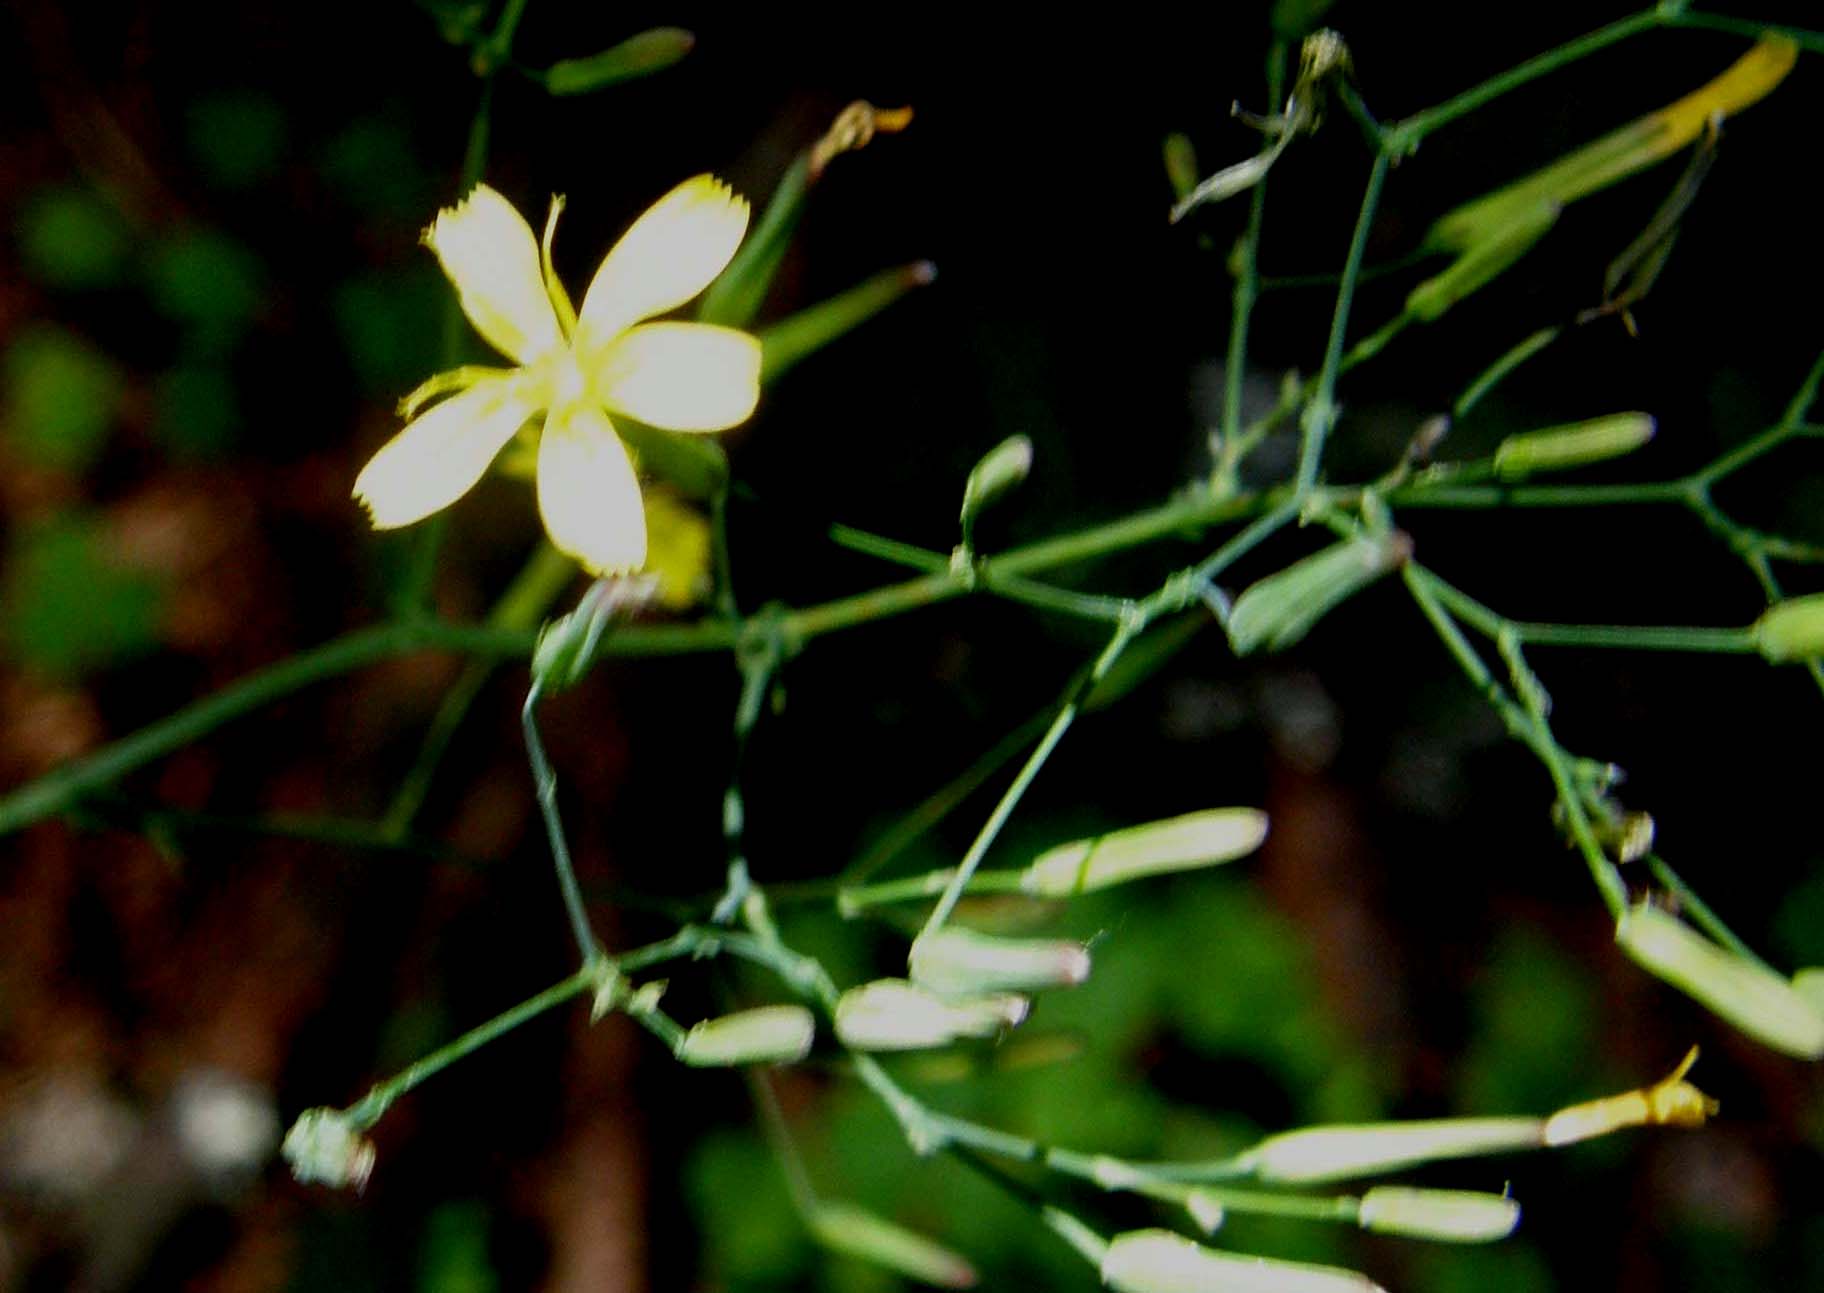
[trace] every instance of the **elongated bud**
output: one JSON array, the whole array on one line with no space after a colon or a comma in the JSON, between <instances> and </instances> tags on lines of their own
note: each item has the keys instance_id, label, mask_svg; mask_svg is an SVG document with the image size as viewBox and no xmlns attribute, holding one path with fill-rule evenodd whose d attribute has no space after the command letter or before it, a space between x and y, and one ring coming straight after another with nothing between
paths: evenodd
<instances>
[{"instance_id":1,"label":"elongated bud","mask_svg":"<svg viewBox=\"0 0 1824 1293\"><path fill-rule=\"evenodd\" d=\"M771 382L799 362L874 317L910 291L935 281L937 269L931 261L919 261L880 273L847 290L771 324L757 333L762 347L761 382Z\"/></svg>"},{"instance_id":2,"label":"elongated bud","mask_svg":"<svg viewBox=\"0 0 1824 1293\"><path fill-rule=\"evenodd\" d=\"M1246 655L1260 649L1281 650L1299 641L1325 614L1407 560L1412 550L1411 540L1400 531L1377 535L1365 535L1340 542L1250 586L1237 599L1226 626L1236 655Z\"/></svg>"},{"instance_id":3,"label":"elongated bud","mask_svg":"<svg viewBox=\"0 0 1824 1293\"><path fill-rule=\"evenodd\" d=\"M1509 436L1500 443L1494 455L1494 472L1504 480L1515 480L1539 473L1568 469L1619 457L1640 448L1654 437L1656 421L1644 412L1625 412Z\"/></svg>"},{"instance_id":4,"label":"elongated bud","mask_svg":"<svg viewBox=\"0 0 1824 1293\"><path fill-rule=\"evenodd\" d=\"M1002 992L1026 992L1079 985L1090 975L1091 956L1085 947L1069 940L1001 938L952 926L917 938L909 955L911 980L921 987L947 996Z\"/></svg>"},{"instance_id":5,"label":"elongated bud","mask_svg":"<svg viewBox=\"0 0 1824 1293\"><path fill-rule=\"evenodd\" d=\"M843 993L834 1012L835 1031L844 1044L862 1050L910 1050L945 1045L965 1037L987 1037L1023 1021L1030 1006L1024 997L1000 994L949 1000L903 979L876 980Z\"/></svg>"},{"instance_id":6,"label":"elongated bud","mask_svg":"<svg viewBox=\"0 0 1824 1293\"><path fill-rule=\"evenodd\" d=\"M1246 1157L1258 1179L1283 1183L1311 1184L1388 1173L1428 1162L1534 1149L1542 1144L1544 1120L1525 1117L1493 1117L1321 1126L1281 1134L1263 1140Z\"/></svg>"},{"instance_id":7,"label":"elongated bud","mask_svg":"<svg viewBox=\"0 0 1824 1293\"><path fill-rule=\"evenodd\" d=\"M1808 967L1794 973L1792 984L1796 992L1821 1012L1824 1012L1824 968Z\"/></svg>"},{"instance_id":8,"label":"elongated bud","mask_svg":"<svg viewBox=\"0 0 1824 1293\"><path fill-rule=\"evenodd\" d=\"M1357 1220L1363 1230L1445 1242L1478 1243L1503 1239L1513 1232L1520 1219L1520 1205L1508 1196L1483 1192L1401 1187L1374 1187L1364 1193Z\"/></svg>"},{"instance_id":9,"label":"elongated bud","mask_svg":"<svg viewBox=\"0 0 1824 1293\"><path fill-rule=\"evenodd\" d=\"M965 526L971 525L978 514L1023 482L1029 473L1033 462L1033 444L1025 435L1015 435L1001 442L978 462L968 475L961 510L961 518Z\"/></svg>"},{"instance_id":10,"label":"elongated bud","mask_svg":"<svg viewBox=\"0 0 1824 1293\"><path fill-rule=\"evenodd\" d=\"M1188 136L1180 132L1168 134L1163 143L1162 154L1167 178L1176 199L1183 199L1197 186L1199 170L1194 145Z\"/></svg>"},{"instance_id":11,"label":"elongated bud","mask_svg":"<svg viewBox=\"0 0 1824 1293\"><path fill-rule=\"evenodd\" d=\"M297 1181L306 1184L321 1184L339 1188L352 1185L358 1190L364 1188L375 1164L375 1148L342 1111L326 1108L314 1108L301 1113L285 1136L281 1150Z\"/></svg>"},{"instance_id":12,"label":"elongated bud","mask_svg":"<svg viewBox=\"0 0 1824 1293\"><path fill-rule=\"evenodd\" d=\"M1120 1233L1110 1241L1099 1270L1105 1284L1121 1293L1379 1293L1380 1287L1363 1275L1346 1269L1218 1252L1168 1230L1153 1229Z\"/></svg>"},{"instance_id":13,"label":"elongated bud","mask_svg":"<svg viewBox=\"0 0 1824 1293\"><path fill-rule=\"evenodd\" d=\"M657 592L657 581L647 576L599 578L590 586L573 610L546 623L540 631L533 652L530 674L546 695L576 684L592 664L596 648L617 617L649 601Z\"/></svg>"},{"instance_id":14,"label":"elongated bud","mask_svg":"<svg viewBox=\"0 0 1824 1293\"><path fill-rule=\"evenodd\" d=\"M1752 631L1757 648L1768 661L1780 663L1813 659L1824 655L1824 594L1813 595L1782 601L1769 608L1754 624Z\"/></svg>"},{"instance_id":15,"label":"elongated bud","mask_svg":"<svg viewBox=\"0 0 1824 1293\"><path fill-rule=\"evenodd\" d=\"M1435 320L1457 303L1470 296L1513 265L1554 226L1561 207L1549 201L1516 213L1512 222L1465 249L1446 269L1415 287L1405 300L1406 313L1425 322Z\"/></svg>"},{"instance_id":16,"label":"elongated bud","mask_svg":"<svg viewBox=\"0 0 1824 1293\"><path fill-rule=\"evenodd\" d=\"M548 93L559 96L583 94L660 71L677 63L692 50L696 38L690 31L675 27L661 27L644 31L592 56L562 60L549 67L544 74L544 84Z\"/></svg>"},{"instance_id":17,"label":"elongated bud","mask_svg":"<svg viewBox=\"0 0 1824 1293\"><path fill-rule=\"evenodd\" d=\"M685 1064L695 1066L724 1066L761 1063L793 1063L803 1059L809 1052L815 1035L815 1020L809 1011L801 1006L783 1005L749 1009L693 1024L677 1050L677 1057Z\"/></svg>"},{"instance_id":18,"label":"elongated bud","mask_svg":"<svg viewBox=\"0 0 1824 1293\"><path fill-rule=\"evenodd\" d=\"M967 1259L936 1242L849 1202L839 1201L819 1201L807 1219L813 1235L824 1246L937 1287L957 1289L974 1287L978 1280L977 1271Z\"/></svg>"},{"instance_id":19,"label":"elongated bud","mask_svg":"<svg viewBox=\"0 0 1824 1293\"><path fill-rule=\"evenodd\" d=\"M1522 179L1446 213L1429 229L1424 242L1431 247L1462 249L1472 247L1513 224L1517 216L1544 203L1564 205L1595 192L1676 153L1698 138L1713 117L1733 115L1756 102L1780 83L1796 62L1797 47L1788 37L1767 34L1720 76L1683 98L1599 138Z\"/></svg>"},{"instance_id":20,"label":"elongated bud","mask_svg":"<svg viewBox=\"0 0 1824 1293\"><path fill-rule=\"evenodd\" d=\"M1644 901L1625 912L1617 923L1616 940L1627 956L1650 973L1686 993L1735 1027L1776 1050L1802 1059L1824 1058L1824 1015L1794 989L1790 982L1716 944L1668 912Z\"/></svg>"},{"instance_id":21,"label":"elongated bud","mask_svg":"<svg viewBox=\"0 0 1824 1293\"><path fill-rule=\"evenodd\" d=\"M1683 1079L1699 1055L1694 1046L1669 1076L1647 1088L1570 1106L1553 1115L1546 1123L1544 1138L1548 1146L1561 1146L1635 1126L1652 1125L1699 1126L1720 1107L1717 1102Z\"/></svg>"},{"instance_id":22,"label":"elongated bud","mask_svg":"<svg viewBox=\"0 0 1824 1293\"><path fill-rule=\"evenodd\" d=\"M1054 847L1030 864L1021 877L1021 891L1038 897L1063 898L1162 873L1188 870L1224 863L1249 854L1259 847L1267 834L1267 816L1258 809L1239 807L1197 812Z\"/></svg>"}]
</instances>

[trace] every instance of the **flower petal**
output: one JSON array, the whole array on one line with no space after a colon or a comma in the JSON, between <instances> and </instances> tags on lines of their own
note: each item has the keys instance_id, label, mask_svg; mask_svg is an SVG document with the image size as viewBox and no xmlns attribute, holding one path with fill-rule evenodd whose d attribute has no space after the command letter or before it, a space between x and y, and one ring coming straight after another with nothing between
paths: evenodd
<instances>
[{"instance_id":1,"label":"flower petal","mask_svg":"<svg viewBox=\"0 0 1824 1293\"><path fill-rule=\"evenodd\" d=\"M582 329L602 343L638 321L673 309L702 292L730 262L747 228L749 205L713 176L699 175L679 185L640 216L604 259L585 295L579 316Z\"/></svg>"},{"instance_id":2,"label":"flower petal","mask_svg":"<svg viewBox=\"0 0 1824 1293\"><path fill-rule=\"evenodd\" d=\"M538 245L528 224L505 198L485 184L478 184L461 203L441 211L424 237L458 291L463 310L479 332L492 345L523 365L562 343L559 325L546 291Z\"/></svg>"},{"instance_id":3,"label":"flower petal","mask_svg":"<svg viewBox=\"0 0 1824 1293\"><path fill-rule=\"evenodd\" d=\"M678 322L665 322L635 326L602 351L591 372L592 389L608 408L658 428L676 431L720 431L749 418L758 400L761 348L757 339L747 333L714 325Z\"/></svg>"},{"instance_id":4,"label":"flower petal","mask_svg":"<svg viewBox=\"0 0 1824 1293\"><path fill-rule=\"evenodd\" d=\"M639 568L646 560L647 538L643 502L631 458L606 416L592 407L578 403L547 420L539 451L537 477L538 502L546 529L554 545L577 560L593 574L616 574Z\"/></svg>"},{"instance_id":5,"label":"flower petal","mask_svg":"<svg viewBox=\"0 0 1824 1293\"><path fill-rule=\"evenodd\" d=\"M511 378L488 378L476 382L467 390L440 402L406 426L368 461L355 482L353 494L367 509L375 528L394 528L413 523L453 503L477 483L499 451L538 408Z\"/></svg>"}]
</instances>

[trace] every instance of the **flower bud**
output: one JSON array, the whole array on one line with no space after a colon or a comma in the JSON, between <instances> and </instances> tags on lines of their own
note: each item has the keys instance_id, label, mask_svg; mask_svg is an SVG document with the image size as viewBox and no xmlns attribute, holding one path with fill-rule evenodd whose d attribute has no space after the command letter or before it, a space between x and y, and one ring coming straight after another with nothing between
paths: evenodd
<instances>
[{"instance_id":1,"label":"flower bud","mask_svg":"<svg viewBox=\"0 0 1824 1293\"><path fill-rule=\"evenodd\" d=\"M862 1259L926 1284L955 1289L974 1287L979 1277L969 1260L932 1240L851 1203L840 1201L821 1201L815 1204L807 1220L812 1233L823 1246Z\"/></svg>"},{"instance_id":2,"label":"flower bud","mask_svg":"<svg viewBox=\"0 0 1824 1293\"><path fill-rule=\"evenodd\" d=\"M998 992L1026 992L1080 984L1088 977L1092 963L1088 950L1078 943L1066 940L1001 938L951 926L917 938L909 955L910 977L920 987L948 996Z\"/></svg>"},{"instance_id":3,"label":"flower bud","mask_svg":"<svg viewBox=\"0 0 1824 1293\"><path fill-rule=\"evenodd\" d=\"M1363 1275L1346 1269L1219 1252L1170 1231L1153 1229L1122 1233L1111 1239L1099 1269L1105 1284L1121 1293L1379 1293L1380 1287Z\"/></svg>"},{"instance_id":4,"label":"flower bud","mask_svg":"<svg viewBox=\"0 0 1824 1293\"><path fill-rule=\"evenodd\" d=\"M965 525L971 524L976 515L1023 482L1029 473L1033 462L1033 442L1025 435L1015 435L1003 441L982 458L971 471L967 479L960 517Z\"/></svg>"},{"instance_id":5,"label":"flower bud","mask_svg":"<svg viewBox=\"0 0 1824 1293\"><path fill-rule=\"evenodd\" d=\"M600 577L589 587L573 610L547 622L540 631L535 644L531 664L531 676L547 695L576 684L590 668L599 642L616 617L647 602L658 590L655 579L638 577Z\"/></svg>"},{"instance_id":6,"label":"flower bud","mask_svg":"<svg viewBox=\"0 0 1824 1293\"><path fill-rule=\"evenodd\" d=\"M1484 1192L1383 1186L1369 1189L1362 1197L1357 1220L1361 1228L1368 1231L1446 1242L1473 1243L1488 1242L1506 1238L1519 1223L1520 1206L1512 1197Z\"/></svg>"},{"instance_id":7,"label":"flower bud","mask_svg":"<svg viewBox=\"0 0 1824 1293\"><path fill-rule=\"evenodd\" d=\"M1765 611L1752 627L1755 643L1761 654L1771 662L1780 663L1811 659L1824 656L1824 593L1780 601Z\"/></svg>"},{"instance_id":8,"label":"flower bud","mask_svg":"<svg viewBox=\"0 0 1824 1293\"><path fill-rule=\"evenodd\" d=\"M690 1066L724 1066L760 1063L795 1063L808 1054L815 1036L815 1020L807 1009L792 1004L750 1009L699 1022L691 1027L676 1051L678 1059Z\"/></svg>"},{"instance_id":9,"label":"flower bud","mask_svg":"<svg viewBox=\"0 0 1824 1293\"><path fill-rule=\"evenodd\" d=\"M639 33L597 54L581 58L560 60L544 72L544 85L548 93L559 96L587 93L663 70L684 58L694 46L695 37L691 32L677 27L658 27Z\"/></svg>"},{"instance_id":10,"label":"flower bud","mask_svg":"<svg viewBox=\"0 0 1824 1293\"><path fill-rule=\"evenodd\" d=\"M881 979L848 990L839 998L834 1014L836 1034L844 1044L862 1050L908 1050L945 1045L964 1037L987 1037L1022 1022L1030 1006L1025 997L1002 994L948 1000L903 979Z\"/></svg>"},{"instance_id":11,"label":"flower bud","mask_svg":"<svg viewBox=\"0 0 1824 1293\"><path fill-rule=\"evenodd\" d=\"M1572 468L1625 455L1651 441L1655 432L1655 420L1644 412L1626 412L1509 436L1500 443L1494 455L1494 471L1503 480L1517 480L1538 473Z\"/></svg>"},{"instance_id":12,"label":"flower bud","mask_svg":"<svg viewBox=\"0 0 1824 1293\"><path fill-rule=\"evenodd\" d=\"M1545 1124L1544 1141L1548 1146L1561 1146L1634 1126L1653 1125L1700 1126L1718 1107L1719 1103L1683 1079L1699 1055L1694 1046L1668 1077L1647 1088L1570 1106L1553 1115Z\"/></svg>"},{"instance_id":13,"label":"flower bud","mask_svg":"<svg viewBox=\"0 0 1824 1293\"><path fill-rule=\"evenodd\" d=\"M1259 847L1267 834L1267 815L1254 808L1236 807L1196 812L1053 847L1031 863L1022 875L1020 887L1026 894L1047 898L1064 898L1153 875L1224 863L1249 854Z\"/></svg>"},{"instance_id":14,"label":"flower bud","mask_svg":"<svg viewBox=\"0 0 1824 1293\"><path fill-rule=\"evenodd\" d=\"M1431 1161L1533 1149L1542 1145L1543 1120L1523 1116L1426 1120L1313 1127L1269 1137L1248 1153L1247 1160L1258 1179L1282 1183L1310 1184L1392 1172Z\"/></svg>"},{"instance_id":15,"label":"flower bud","mask_svg":"<svg viewBox=\"0 0 1824 1293\"><path fill-rule=\"evenodd\" d=\"M301 1113L284 1138L281 1151L298 1181L305 1184L321 1184L339 1188L351 1185L358 1190L363 1189L374 1167L376 1153L374 1145L362 1135L343 1111L326 1108L314 1108Z\"/></svg>"},{"instance_id":16,"label":"flower bud","mask_svg":"<svg viewBox=\"0 0 1824 1293\"><path fill-rule=\"evenodd\" d=\"M1238 597L1226 625L1234 652L1244 656L1260 649L1281 650L1298 642L1325 614L1407 560L1412 552L1411 540L1398 530L1379 535L1365 535L1342 541L1253 584Z\"/></svg>"},{"instance_id":17,"label":"flower bud","mask_svg":"<svg viewBox=\"0 0 1824 1293\"><path fill-rule=\"evenodd\" d=\"M1512 223L1493 231L1461 252L1447 268L1416 286L1405 299L1406 314L1423 321L1433 321L1513 265L1554 226L1561 207L1548 201L1515 212Z\"/></svg>"},{"instance_id":18,"label":"flower bud","mask_svg":"<svg viewBox=\"0 0 1824 1293\"><path fill-rule=\"evenodd\" d=\"M1742 1031L1781 1052L1803 1059L1824 1058L1824 1015L1793 988L1789 981L1711 941L1670 913L1645 901L1627 910L1617 923L1616 940L1628 957L1650 973L1682 991Z\"/></svg>"}]
</instances>

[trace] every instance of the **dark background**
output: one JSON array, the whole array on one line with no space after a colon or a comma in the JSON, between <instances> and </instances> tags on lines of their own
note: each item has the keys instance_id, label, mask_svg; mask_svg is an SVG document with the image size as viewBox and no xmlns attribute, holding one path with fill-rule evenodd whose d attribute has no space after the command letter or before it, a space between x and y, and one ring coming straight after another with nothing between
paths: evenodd
<instances>
[{"instance_id":1,"label":"dark background","mask_svg":"<svg viewBox=\"0 0 1824 1293\"><path fill-rule=\"evenodd\" d=\"M527 1027L422 1089L379 1126L380 1168L361 1197L296 1187L276 1165L209 1174L172 1147L181 1094L202 1075L232 1075L255 1109L334 1104L570 969L515 720L524 674L507 668L484 693L437 780L412 848L364 851L172 818L149 840L145 811L376 817L412 758L453 662L414 656L312 689L136 775L74 825L45 825L0 843L0 1288L878 1288L887 1276L814 1251L790 1212L738 1078L680 1071L646 1038L572 1008ZM1086 1150L1195 1157L1307 1120L1529 1112L1655 1080L1700 1042L1698 1082L1725 1102L1715 1125L1423 1174L1425 1183L1514 1191L1528 1211L1514 1240L1472 1251L1237 1220L1224 1243L1357 1265L1396 1290L1801 1288L1823 1283L1818 1082L1622 963L1582 867L1553 830L1545 772L1510 743L1391 584L1346 605L1289 656L1238 664L1212 628L1118 707L1083 720L1039 778L991 861L1010 864L1073 835L1229 802L1265 805L1275 834L1258 860L1073 906L1048 927L1099 940L1092 984L1043 1003L1027 1033L1070 1058L1022 1064L1019 1046L906 1070L935 1104ZM0 779L17 784L276 658L384 616L411 542L368 535L347 488L408 389L440 366L448 289L417 235L454 189L478 81L424 9L17 4L0 17L0 380L1 636ZM1169 228L1161 139L1187 131L1208 173L1257 147L1228 104L1263 110L1264 9L1112 10L1085 24L979 8L796 14L531 3L514 54L534 68L665 22L699 36L678 68L589 98L555 99L510 73L496 83L487 179L530 213L567 194L556 260L574 290L627 221L683 176L712 169L756 201L852 98L916 107L912 129L835 163L814 197L762 323L905 261L934 260L938 281L790 373L727 444L743 491L732 520L742 607L825 600L899 576L824 541L833 520L945 550L968 466L1010 433L1036 442L1033 479L983 525L990 550L1154 504L1207 470L1241 201ZM1776 419L1818 351L1816 212L1805 200L1822 85L1808 56L1774 96L1727 125L1718 159L1632 339L1613 320L1583 328L1524 369L1453 432L1447 451L1470 457L1513 430L1639 407L1660 419L1653 445L1595 480L1676 476ZM819 640L791 665L749 752L749 854L762 881L825 878L1062 689L1101 631L982 599ZM1787 968L1824 961L1824 865L1815 841L1817 691L1803 672L1744 659L1537 651L1566 746L1626 768L1625 802L1655 814L1662 851L1753 945ZM719 656L613 663L546 710L574 846L611 948L666 932L652 908L715 888L736 671ZM1679 510L1407 515L1419 558L1510 616L1566 622L1744 624L1763 606L1747 570ZM1674 183L1673 161L1575 206L1518 270L1343 383L1332 478L1374 475L1500 351L1598 300L1602 272ZM1407 254L1436 214L1698 86L1741 52L1738 37L1675 31L1646 35L1517 92L1437 135L1391 173L1369 261ZM1090 1282L1062 1246L951 1162L916 1163L883 1115L839 1075L815 1065L778 1080L815 1180L967 1251L994 1285ZM1407 115L1624 11L1555 4L1495 11L1340 3L1326 17L1350 42L1363 98L1385 120ZM1268 276L1334 272L1346 248L1369 158L1340 116L1274 170L1261 257ZM436 590L444 614L478 617L529 550L538 522L523 484L491 480L455 508ZM1268 403L1286 369L1316 370L1331 312L1328 290L1270 291L1257 313L1249 396ZM1819 542L1817 452L1802 442L1731 483L1722 500L1754 524ZM846 983L895 968L899 933L803 909L785 927ZM1213 544L1191 536L1070 573L1083 588L1138 594ZM894 865L897 873L953 862L992 805L997 779ZM685 1019L767 986L682 967L667 1004ZM1393 313L1421 270L1374 280L1358 295L1355 336ZM1076 1195L1102 1229L1167 1222L1146 1206ZM1292 534L1233 572L1236 587L1317 545Z\"/></svg>"}]
</instances>

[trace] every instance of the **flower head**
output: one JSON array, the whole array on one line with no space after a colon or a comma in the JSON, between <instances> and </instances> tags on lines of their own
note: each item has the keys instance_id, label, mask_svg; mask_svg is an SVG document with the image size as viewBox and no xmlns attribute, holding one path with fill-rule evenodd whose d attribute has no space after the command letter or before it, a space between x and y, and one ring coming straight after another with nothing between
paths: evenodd
<instances>
[{"instance_id":1,"label":"flower head","mask_svg":"<svg viewBox=\"0 0 1824 1293\"><path fill-rule=\"evenodd\" d=\"M434 376L401 404L410 421L363 469L353 489L378 529L408 525L448 506L477 483L497 454L527 425L539 421L536 479L540 511L552 542L596 575L637 570L646 560L647 530L635 465L610 420L614 413L675 432L720 432L748 418L757 402L761 352L757 339L736 329L686 322L645 322L694 298L727 266L747 229L748 205L710 175L686 180L642 215L606 255L577 308L552 269L551 244L562 202L554 199L541 242L510 202L485 184L439 215L425 236L478 333L517 365L510 368L464 367Z\"/></svg>"}]
</instances>

